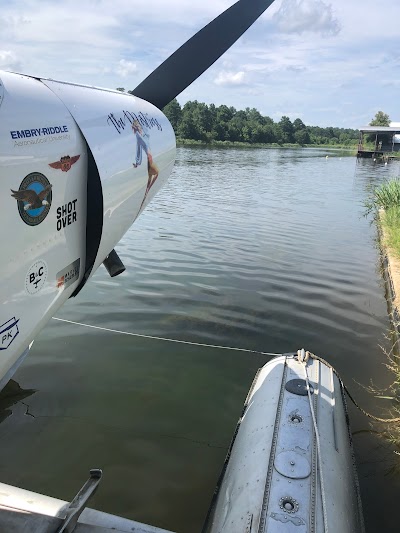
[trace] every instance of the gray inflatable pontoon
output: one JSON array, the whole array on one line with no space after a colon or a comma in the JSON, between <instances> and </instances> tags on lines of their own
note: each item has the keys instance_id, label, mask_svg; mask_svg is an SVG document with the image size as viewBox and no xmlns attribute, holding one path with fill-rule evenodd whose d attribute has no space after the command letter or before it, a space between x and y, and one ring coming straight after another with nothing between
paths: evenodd
<instances>
[{"instance_id":1,"label":"gray inflatable pontoon","mask_svg":"<svg viewBox=\"0 0 400 533\"><path fill-rule=\"evenodd\" d=\"M214 498L204 531L216 533L364 533L364 524L347 411L343 388L331 367L319 360L311 358L303 350L294 355L286 355L278 357L266 364L258 373L249 392Z\"/></svg>"}]
</instances>

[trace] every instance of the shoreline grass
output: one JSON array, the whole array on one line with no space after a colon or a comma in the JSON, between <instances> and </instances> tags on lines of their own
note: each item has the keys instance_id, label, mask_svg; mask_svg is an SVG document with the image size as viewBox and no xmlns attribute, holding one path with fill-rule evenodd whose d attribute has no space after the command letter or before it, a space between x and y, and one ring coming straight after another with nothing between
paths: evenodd
<instances>
[{"instance_id":1,"label":"shoreline grass","mask_svg":"<svg viewBox=\"0 0 400 533\"><path fill-rule=\"evenodd\" d=\"M394 412L397 418L400 413L400 359L399 355L400 335L400 323L397 319L400 315L400 196L400 179L396 178L387 181L371 190L369 198L365 203L366 215L373 213L375 222L380 230L379 237L382 254L386 256L388 264L384 269L386 281L392 285L394 292L394 299L389 297L389 304L391 308L390 317L393 327L393 335L395 339L391 351L386 353L387 359L386 367L392 373L394 378L392 383L385 391L381 391L371 386L369 389L376 397L391 400L392 408L388 410L388 414L391 418ZM400 455L400 424L392 422L386 425L382 434L391 444L395 449L395 453Z\"/></svg>"},{"instance_id":2,"label":"shoreline grass","mask_svg":"<svg viewBox=\"0 0 400 533\"><path fill-rule=\"evenodd\" d=\"M366 210L366 216L373 212L377 216L380 211L387 211L393 208L400 208L400 178L392 178L381 183L378 187L374 187L370 190L368 199L364 203Z\"/></svg>"},{"instance_id":3,"label":"shoreline grass","mask_svg":"<svg viewBox=\"0 0 400 533\"><path fill-rule=\"evenodd\" d=\"M400 260L400 206L394 206L388 208L383 211L380 217L380 222L384 235L384 245Z\"/></svg>"},{"instance_id":4,"label":"shoreline grass","mask_svg":"<svg viewBox=\"0 0 400 533\"><path fill-rule=\"evenodd\" d=\"M188 139L177 137L176 140L177 146L192 146L211 147L256 148L273 148L277 149L288 148L296 149L305 148L324 148L332 150L333 149L352 152L356 155L357 149L357 145L346 145L334 144L330 145L324 144L314 144L300 145L296 143L286 143L282 144L274 143L251 143L236 141L219 141L217 140L207 141Z\"/></svg>"}]
</instances>

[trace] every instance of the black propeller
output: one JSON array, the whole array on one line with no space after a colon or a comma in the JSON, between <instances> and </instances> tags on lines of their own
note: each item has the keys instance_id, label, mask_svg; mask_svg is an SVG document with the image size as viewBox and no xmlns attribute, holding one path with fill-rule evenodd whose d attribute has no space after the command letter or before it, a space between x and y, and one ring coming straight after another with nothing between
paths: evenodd
<instances>
[{"instance_id":1,"label":"black propeller","mask_svg":"<svg viewBox=\"0 0 400 533\"><path fill-rule=\"evenodd\" d=\"M176 97L204 72L239 39L242 34L252 25L275 0L240 0L233 5L197 33L168 58L130 93L149 102L161 109ZM117 276L126 269L113 249L104 263L111 276ZM83 286L84 281L73 295L75 296Z\"/></svg>"},{"instance_id":2,"label":"black propeller","mask_svg":"<svg viewBox=\"0 0 400 533\"><path fill-rule=\"evenodd\" d=\"M252 25L275 0L240 0L233 5L193 36L157 68L142 82L133 90L132 94L149 102L161 109L176 97L204 72L239 39L242 34Z\"/></svg>"}]
</instances>

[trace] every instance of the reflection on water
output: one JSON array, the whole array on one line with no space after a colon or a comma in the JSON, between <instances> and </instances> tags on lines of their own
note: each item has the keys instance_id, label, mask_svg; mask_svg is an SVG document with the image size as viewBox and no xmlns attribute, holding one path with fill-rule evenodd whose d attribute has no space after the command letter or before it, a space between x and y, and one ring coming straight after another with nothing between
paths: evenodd
<instances>
[{"instance_id":1,"label":"reflection on water","mask_svg":"<svg viewBox=\"0 0 400 533\"><path fill-rule=\"evenodd\" d=\"M0 423L13 414L12 407L20 402L23 403L23 400L38 391L34 389L22 389L19 384L15 381L11 379L4 388L0 392ZM26 409L25 414L29 415L29 411L28 407L25 403Z\"/></svg>"},{"instance_id":2,"label":"reflection on water","mask_svg":"<svg viewBox=\"0 0 400 533\"><path fill-rule=\"evenodd\" d=\"M58 315L63 318L136 333L274 352L291 352L303 346L333 363L363 408L380 416L382 409L359 383L387 386L391 379L379 344L384 344L389 326L373 226L363 216L363 203L369 186L399 172L398 161L382 166L334 152L319 150L288 150L180 148L173 177L123 239L117 249L128 271L114 280L101 268L77 298L69 301ZM92 330L52 321L35 342L33 350L15 376L23 388L38 389L26 402L32 416L25 416L26 406L16 402L12 408L14 416L6 418L0 427L2 481L69 500L86 478L88 468L100 466L104 469L104 480L94 499L94 507L184 533L200 531L241 407L257 369L267 361L264 356L193 346L186 346ZM387 512L387 502L400 493L400 476L385 474L399 459L387 443L369 431L369 421L349 406L368 531L398 532L396 514Z\"/></svg>"}]
</instances>

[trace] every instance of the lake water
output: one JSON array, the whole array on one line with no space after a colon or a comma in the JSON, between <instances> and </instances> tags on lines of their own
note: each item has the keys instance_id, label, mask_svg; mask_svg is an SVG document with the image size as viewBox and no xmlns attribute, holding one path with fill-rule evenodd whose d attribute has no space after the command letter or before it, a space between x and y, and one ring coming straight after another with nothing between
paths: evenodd
<instances>
[{"instance_id":1,"label":"lake water","mask_svg":"<svg viewBox=\"0 0 400 533\"><path fill-rule=\"evenodd\" d=\"M384 417L388 401L375 399L361 385L387 386L393 379L384 366L385 357L379 345L390 346L386 337L389 324L374 225L363 216L363 203L370 185L400 173L397 161L384 166L336 152L313 149L289 150L179 148L173 176L116 248L128 270L116 279L110 279L102 266L77 298L69 301L56 316L97 326L148 335L280 353L304 347L329 360L343 376L345 382L366 409ZM257 369L269 359L265 356L205 347L183 345L85 328L52 320L35 342L33 350L14 378L27 393L0 402L1 481L69 500L86 480L90 467L102 467L105 479L90 506L183 533L200 532L244 400ZM399 530L397 514L391 508L400 496L400 458L378 434L382 426L373 426L350 405L350 411L367 531L393 533Z\"/></svg>"}]
</instances>

